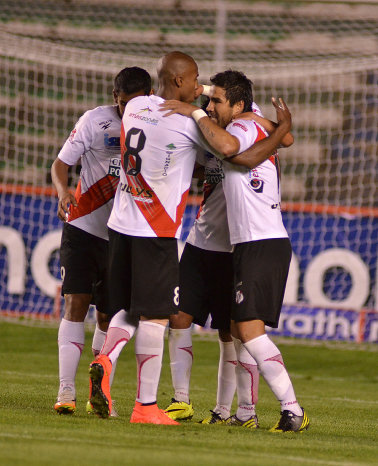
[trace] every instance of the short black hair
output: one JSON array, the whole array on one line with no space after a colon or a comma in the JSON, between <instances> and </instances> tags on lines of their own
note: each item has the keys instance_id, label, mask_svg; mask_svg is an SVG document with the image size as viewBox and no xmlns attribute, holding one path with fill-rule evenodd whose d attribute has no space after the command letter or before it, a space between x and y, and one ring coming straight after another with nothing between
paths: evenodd
<instances>
[{"instance_id":1,"label":"short black hair","mask_svg":"<svg viewBox=\"0 0 378 466\"><path fill-rule=\"evenodd\" d=\"M151 78L148 72L142 68L136 67L126 67L120 71L117 75L114 80L114 91L118 94L123 91L126 94L131 94L140 91L144 91L146 95L149 95L151 90L152 85Z\"/></svg>"},{"instance_id":2,"label":"short black hair","mask_svg":"<svg viewBox=\"0 0 378 466\"><path fill-rule=\"evenodd\" d=\"M253 95L252 89L253 87L253 82L249 79L248 79L244 73L230 69L223 72L218 73L210 78L211 83L214 85L225 89L225 95L231 106L232 106L241 101L244 102L244 107L243 111L252 111Z\"/></svg>"}]
</instances>

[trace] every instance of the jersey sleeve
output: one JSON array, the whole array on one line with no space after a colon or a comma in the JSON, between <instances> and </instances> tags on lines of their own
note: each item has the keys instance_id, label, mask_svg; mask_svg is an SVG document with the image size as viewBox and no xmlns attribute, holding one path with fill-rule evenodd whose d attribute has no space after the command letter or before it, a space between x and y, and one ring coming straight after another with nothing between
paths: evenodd
<instances>
[{"instance_id":1,"label":"jersey sleeve","mask_svg":"<svg viewBox=\"0 0 378 466\"><path fill-rule=\"evenodd\" d=\"M258 105L254 102L252 104L252 109L253 113L255 113L259 116L263 117L262 111L261 110Z\"/></svg>"},{"instance_id":2,"label":"jersey sleeve","mask_svg":"<svg viewBox=\"0 0 378 466\"><path fill-rule=\"evenodd\" d=\"M58 158L68 165L72 166L78 162L82 155L88 151L92 144L93 138L93 134L91 117L91 113L89 110L79 119L59 153Z\"/></svg>"},{"instance_id":3,"label":"jersey sleeve","mask_svg":"<svg viewBox=\"0 0 378 466\"><path fill-rule=\"evenodd\" d=\"M238 139L240 145L238 153L240 153L248 149L254 143L256 139L258 134L256 126L253 121L248 123L244 120L240 119L241 120L236 120L232 122L227 126L226 130L232 135Z\"/></svg>"}]
</instances>

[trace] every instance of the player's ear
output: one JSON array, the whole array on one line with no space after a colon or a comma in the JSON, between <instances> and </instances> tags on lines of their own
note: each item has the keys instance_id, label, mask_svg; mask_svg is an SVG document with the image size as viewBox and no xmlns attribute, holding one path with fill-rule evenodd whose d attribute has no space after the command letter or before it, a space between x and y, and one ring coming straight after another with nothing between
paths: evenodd
<instances>
[{"instance_id":1,"label":"player's ear","mask_svg":"<svg viewBox=\"0 0 378 466\"><path fill-rule=\"evenodd\" d=\"M113 94L114 102L117 103L118 95L115 89L114 88L112 92Z\"/></svg>"},{"instance_id":2,"label":"player's ear","mask_svg":"<svg viewBox=\"0 0 378 466\"><path fill-rule=\"evenodd\" d=\"M242 113L243 113L244 109L244 101L240 101L236 103L235 106L234 105L237 114Z\"/></svg>"},{"instance_id":3,"label":"player's ear","mask_svg":"<svg viewBox=\"0 0 378 466\"><path fill-rule=\"evenodd\" d=\"M154 94L154 90L152 87L151 89L149 95L153 95Z\"/></svg>"},{"instance_id":4,"label":"player's ear","mask_svg":"<svg viewBox=\"0 0 378 466\"><path fill-rule=\"evenodd\" d=\"M183 84L183 78L180 76L176 76L175 75L174 82L176 86L176 87L181 88Z\"/></svg>"}]
</instances>

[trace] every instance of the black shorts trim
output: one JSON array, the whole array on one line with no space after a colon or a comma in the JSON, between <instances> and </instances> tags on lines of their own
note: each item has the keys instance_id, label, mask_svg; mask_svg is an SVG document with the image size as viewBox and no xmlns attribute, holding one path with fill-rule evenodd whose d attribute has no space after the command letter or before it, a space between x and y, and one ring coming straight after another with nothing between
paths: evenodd
<instances>
[{"instance_id":1,"label":"black shorts trim","mask_svg":"<svg viewBox=\"0 0 378 466\"><path fill-rule=\"evenodd\" d=\"M100 312L107 313L107 276L108 254L108 241L93 235L67 223L64 223L62 233L60 252L60 260L62 283L62 295L69 294L92 294L92 302Z\"/></svg>"},{"instance_id":2,"label":"black shorts trim","mask_svg":"<svg viewBox=\"0 0 378 466\"><path fill-rule=\"evenodd\" d=\"M179 273L177 243L176 238L153 238L129 236L109 229L109 289L110 311L112 315L123 309L136 317L144 316L150 318L169 318L169 315L178 313L179 297Z\"/></svg>"},{"instance_id":3,"label":"black shorts trim","mask_svg":"<svg viewBox=\"0 0 378 466\"><path fill-rule=\"evenodd\" d=\"M193 322L201 326L205 325L210 314L211 317L211 327L215 329L230 330L232 297L233 295L233 277L232 254L227 252L218 252L205 250L186 243L180 262L180 310L194 317Z\"/></svg>"},{"instance_id":4,"label":"black shorts trim","mask_svg":"<svg viewBox=\"0 0 378 466\"><path fill-rule=\"evenodd\" d=\"M232 318L237 322L260 319L270 327L277 328L279 320L290 263L292 251L290 242L288 238L279 238L236 244L234 251L234 297L232 311Z\"/></svg>"}]
</instances>

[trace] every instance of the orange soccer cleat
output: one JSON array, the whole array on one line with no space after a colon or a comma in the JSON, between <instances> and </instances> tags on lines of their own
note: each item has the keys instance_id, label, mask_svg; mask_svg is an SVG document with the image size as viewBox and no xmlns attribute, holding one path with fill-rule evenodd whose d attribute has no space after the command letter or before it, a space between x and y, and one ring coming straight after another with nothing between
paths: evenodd
<instances>
[{"instance_id":1,"label":"orange soccer cleat","mask_svg":"<svg viewBox=\"0 0 378 466\"><path fill-rule=\"evenodd\" d=\"M155 403L151 405L143 405L139 402L136 401L130 421L130 423L158 424L165 425L181 425L175 421L168 417L164 410L158 408L157 404Z\"/></svg>"},{"instance_id":2,"label":"orange soccer cleat","mask_svg":"<svg viewBox=\"0 0 378 466\"><path fill-rule=\"evenodd\" d=\"M108 418L112 410L112 402L110 392L109 378L112 368L112 364L110 360L106 355L100 354L95 359L90 365L89 371L90 377L90 382L89 401L94 413L98 416L104 418Z\"/></svg>"}]
</instances>

